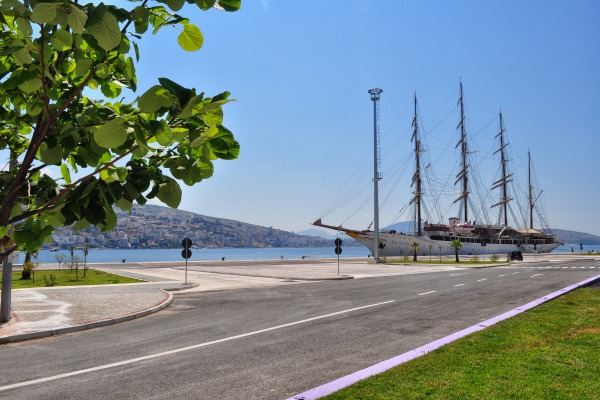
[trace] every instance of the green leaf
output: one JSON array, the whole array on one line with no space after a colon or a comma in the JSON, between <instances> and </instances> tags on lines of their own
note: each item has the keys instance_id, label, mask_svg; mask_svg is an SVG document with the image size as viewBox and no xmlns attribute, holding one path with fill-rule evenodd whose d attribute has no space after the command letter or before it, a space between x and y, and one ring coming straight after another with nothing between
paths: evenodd
<instances>
[{"instance_id":1,"label":"green leaf","mask_svg":"<svg viewBox=\"0 0 600 400\"><path fill-rule=\"evenodd\" d=\"M122 90L122 86L113 82L109 82L101 85L101 90L104 95L109 98L115 98L119 96Z\"/></svg>"},{"instance_id":2,"label":"green leaf","mask_svg":"<svg viewBox=\"0 0 600 400\"><path fill-rule=\"evenodd\" d=\"M147 113L153 113L159 111L162 107L169 108L175 104L169 96L166 90L162 86L156 85L149 89L139 98L138 102L138 106L142 112Z\"/></svg>"},{"instance_id":3,"label":"green leaf","mask_svg":"<svg viewBox=\"0 0 600 400\"><path fill-rule=\"evenodd\" d=\"M107 51L110 51L120 44L121 40L121 32L116 18L110 13L106 12L101 20L96 24L86 27L86 31L95 38L101 48Z\"/></svg>"},{"instance_id":4,"label":"green leaf","mask_svg":"<svg viewBox=\"0 0 600 400\"><path fill-rule=\"evenodd\" d=\"M89 79L87 85L92 89L96 90L98 87L98 82L94 79Z\"/></svg>"},{"instance_id":5,"label":"green leaf","mask_svg":"<svg viewBox=\"0 0 600 400\"><path fill-rule=\"evenodd\" d=\"M94 140L98 145L104 148L116 148L124 144L128 136L125 121L121 118L116 118L104 124L93 134Z\"/></svg>"},{"instance_id":6,"label":"green leaf","mask_svg":"<svg viewBox=\"0 0 600 400\"><path fill-rule=\"evenodd\" d=\"M213 7L216 1L217 0L195 0L196 5L197 4L199 8L205 11Z\"/></svg>"},{"instance_id":7,"label":"green leaf","mask_svg":"<svg viewBox=\"0 0 600 400\"><path fill-rule=\"evenodd\" d=\"M148 8L143 6L137 6L132 12L132 16L134 21L134 25L136 33L141 34L145 33L148 28L148 22L150 14Z\"/></svg>"},{"instance_id":8,"label":"green leaf","mask_svg":"<svg viewBox=\"0 0 600 400\"><path fill-rule=\"evenodd\" d=\"M115 213L110 209L111 210L107 210L106 214L105 223L100 225L100 227L103 232L107 232L110 231L115 228L115 227L117 223L117 217Z\"/></svg>"},{"instance_id":9,"label":"green leaf","mask_svg":"<svg viewBox=\"0 0 600 400\"><path fill-rule=\"evenodd\" d=\"M59 3L52 3L40 2L35 5L31 14L31 20L36 23L41 24L52 22L62 13L66 14L63 8L63 4Z\"/></svg>"},{"instance_id":10,"label":"green leaf","mask_svg":"<svg viewBox=\"0 0 600 400\"><path fill-rule=\"evenodd\" d=\"M30 22L26 19L21 17L17 17L15 20L20 32L25 36L31 36L33 32Z\"/></svg>"},{"instance_id":11,"label":"green leaf","mask_svg":"<svg viewBox=\"0 0 600 400\"><path fill-rule=\"evenodd\" d=\"M130 211L132 207L133 203L122 197L123 198L121 198L115 202L115 205L124 211Z\"/></svg>"},{"instance_id":12,"label":"green leaf","mask_svg":"<svg viewBox=\"0 0 600 400\"><path fill-rule=\"evenodd\" d=\"M51 165L57 165L61 163L62 159L63 152L61 147L57 145L52 148L49 148L47 143L42 143L39 149L40 156L42 161L46 164Z\"/></svg>"},{"instance_id":13,"label":"green leaf","mask_svg":"<svg viewBox=\"0 0 600 400\"><path fill-rule=\"evenodd\" d=\"M87 76L88 73L93 63L93 59L89 58L79 58L81 59L76 59L76 64L75 73L79 76Z\"/></svg>"},{"instance_id":14,"label":"green leaf","mask_svg":"<svg viewBox=\"0 0 600 400\"><path fill-rule=\"evenodd\" d=\"M82 220L78 220L73 226L73 231L78 232L84 229L85 229L91 225L90 222L84 219L80 219Z\"/></svg>"},{"instance_id":15,"label":"green leaf","mask_svg":"<svg viewBox=\"0 0 600 400\"><path fill-rule=\"evenodd\" d=\"M73 42L72 37L70 33L64 30L57 30L54 34L51 40L52 48L57 51L65 51L71 49Z\"/></svg>"},{"instance_id":16,"label":"green leaf","mask_svg":"<svg viewBox=\"0 0 600 400\"><path fill-rule=\"evenodd\" d=\"M42 112L43 108L43 102L40 98L34 99L36 98L33 99L27 103L26 110L27 114L31 115L32 116L36 116L40 114Z\"/></svg>"},{"instance_id":17,"label":"green leaf","mask_svg":"<svg viewBox=\"0 0 600 400\"><path fill-rule=\"evenodd\" d=\"M183 6L185 4L185 0L161 0L166 4L167 4L172 11L179 11Z\"/></svg>"},{"instance_id":18,"label":"green leaf","mask_svg":"<svg viewBox=\"0 0 600 400\"><path fill-rule=\"evenodd\" d=\"M185 24L183 31L178 37L178 42L182 49L192 52L198 50L202 47L204 39L202 33L198 27L192 24Z\"/></svg>"},{"instance_id":19,"label":"green leaf","mask_svg":"<svg viewBox=\"0 0 600 400\"><path fill-rule=\"evenodd\" d=\"M15 59L19 65L27 65L32 63L33 59L28 49L24 48L21 48L13 52Z\"/></svg>"},{"instance_id":20,"label":"green leaf","mask_svg":"<svg viewBox=\"0 0 600 400\"><path fill-rule=\"evenodd\" d=\"M104 79L108 78L109 74L109 69L107 64L103 63L99 63L98 65L97 63L95 70L95 74L98 78L103 79Z\"/></svg>"},{"instance_id":21,"label":"green leaf","mask_svg":"<svg viewBox=\"0 0 600 400\"><path fill-rule=\"evenodd\" d=\"M239 10L241 6L241 0L218 0L218 5L222 7L225 11L233 12Z\"/></svg>"},{"instance_id":22,"label":"green leaf","mask_svg":"<svg viewBox=\"0 0 600 400\"><path fill-rule=\"evenodd\" d=\"M67 166L68 165L62 164L61 167L61 174L66 183L69 184L71 183L71 179L70 172Z\"/></svg>"},{"instance_id":23,"label":"green leaf","mask_svg":"<svg viewBox=\"0 0 600 400\"><path fill-rule=\"evenodd\" d=\"M180 127L174 127L176 128L172 128L172 136L173 140L177 142L181 141L185 139L189 136L189 129Z\"/></svg>"},{"instance_id":24,"label":"green leaf","mask_svg":"<svg viewBox=\"0 0 600 400\"><path fill-rule=\"evenodd\" d=\"M186 88L174 82L167 78L158 78L160 84L172 94L178 98L179 102L182 107L189 101L189 99L195 96L195 90Z\"/></svg>"},{"instance_id":25,"label":"green leaf","mask_svg":"<svg viewBox=\"0 0 600 400\"><path fill-rule=\"evenodd\" d=\"M179 185L176 181L169 177L164 177L164 182L160 184L159 190L157 194L158 199L170 207L175 208L179 206L181 199L182 193L181 189Z\"/></svg>"},{"instance_id":26,"label":"green leaf","mask_svg":"<svg viewBox=\"0 0 600 400\"><path fill-rule=\"evenodd\" d=\"M39 219L32 220L30 219L24 224L19 225L15 230L13 237L15 241L15 243L23 247L27 252L35 252L53 232L54 228L50 225L43 224Z\"/></svg>"},{"instance_id":27,"label":"green leaf","mask_svg":"<svg viewBox=\"0 0 600 400\"><path fill-rule=\"evenodd\" d=\"M88 17L85 12L78 7L74 4L71 4L71 11L68 16L67 22L74 32L81 34L83 33L85 25L87 21Z\"/></svg>"},{"instance_id":28,"label":"green leaf","mask_svg":"<svg viewBox=\"0 0 600 400\"><path fill-rule=\"evenodd\" d=\"M197 96L196 96L189 100L185 106L182 104L183 108L184 107L182 111L177 117L182 119L186 119L194 115L200 110L195 107L202 103L203 99L203 95L201 94Z\"/></svg>"},{"instance_id":29,"label":"green leaf","mask_svg":"<svg viewBox=\"0 0 600 400\"><path fill-rule=\"evenodd\" d=\"M34 77L31 77L25 81L18 85L18 87L26 93L32 93L38 90L39 89L41 89L42 85L41 78L37 76L32 76Z\"/></svg>"},{"instance_id":30,"label":"green leaf","mask_svg":"<svg viewBox=\"0 0 600 400\"><path fill-rule=\"evenodd\" d=\"M138 61L139 63L140 57L139 47L136 42L133 42L134 49L136 57L136 61Z\"/></svg>"},{"instance_id":31,"label":"green leaf","mask_svg":"<svg viewBox=\"0 0 600 400\"><path fill-rule=\"evenodd\" d=\"M232 160L238 158L240 150L240 146L238 142L234 139L233 135L230 131L223 127L219 125L219 134L212 138L210 142L212 152L216 157L227 160Z\"/></svg>"}]
</instances>

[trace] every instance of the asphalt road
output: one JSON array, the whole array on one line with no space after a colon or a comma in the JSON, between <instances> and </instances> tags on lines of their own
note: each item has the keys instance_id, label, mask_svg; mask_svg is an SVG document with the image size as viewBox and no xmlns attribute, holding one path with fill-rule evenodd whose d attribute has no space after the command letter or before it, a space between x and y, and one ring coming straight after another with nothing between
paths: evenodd
<instances>
[{"instance_id":1,"label":"asphalt road","mask_svg":"<svg viewBox=\"0 0 600 400\"><path fill-rule=\"evenodd\" d=\"M397 355L502 313L570 285L600 274L600 261L584 261L580 260L482 269L474 269L338 281L316 282L265 288L179 294L172 306L161 312L145 318L103 328L33 341L0 346L0 398L21 399L168 399L283 399Z\"/></svg>"}]
</instances>

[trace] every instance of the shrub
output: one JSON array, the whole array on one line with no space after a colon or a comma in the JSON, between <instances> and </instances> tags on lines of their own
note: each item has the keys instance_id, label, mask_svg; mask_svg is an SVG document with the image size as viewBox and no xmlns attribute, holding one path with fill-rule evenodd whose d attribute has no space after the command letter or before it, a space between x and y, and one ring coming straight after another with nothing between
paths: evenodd
<instances>
[{"instance_id":1,"label":"shrub","mask_svg":"<svg viewBox=\"0 0 600 400\"><path fill-rule=\"evenodd\" d=\"M499 260L499 256L496 254L492 254L490 257L490 261L495 262L497 262Z\"/></svg>"},{"instance_id":2,"label":"shrub","mask_svg":"<svg viewBox=\"0 0 600 400\"><path fill-rule=\"evenodd\" d=\"M43 279L46 287L56 286L56 276L51 274L49 278L46 277L46 275L43 275Z\"/></svg>"}]
</instances>

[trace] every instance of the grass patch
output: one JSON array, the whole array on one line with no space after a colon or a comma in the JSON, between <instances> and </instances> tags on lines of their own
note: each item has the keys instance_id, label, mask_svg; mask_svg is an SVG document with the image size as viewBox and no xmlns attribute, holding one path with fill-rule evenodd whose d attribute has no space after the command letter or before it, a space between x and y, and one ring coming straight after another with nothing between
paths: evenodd
<instances>
[{"instance_id":1,"label":"grass patch","mask_svg":"<svg viewBox=\"0 0 600 400\"><path fill-rule=\"evenodd\" d=\"M41 270L35 271L34 279L21 280L21 271L13 272L12 289L29 288L33 288L50 286L48 283L52 280L54 281L52 286L69 286L114 284L133 283L144 282L140 280L121 276L93 269L87 269L85 279L83 276L83 271L79 271L77 279L75 271L65 270Z\"/></svg>"},{"instance_id":2,"label":"grass patch","mask_svg":"<svg viewBox=\"0 0 600 400\"><path fill-rule=\"evenodd\" d=\"M340 399L537 399L598 399L600 391L600 289L582 288L479 332L473 334L447 345L424 356L406 363L379 375L372 377L324 398L329 400Z\"/></svg>"}]
</instances>

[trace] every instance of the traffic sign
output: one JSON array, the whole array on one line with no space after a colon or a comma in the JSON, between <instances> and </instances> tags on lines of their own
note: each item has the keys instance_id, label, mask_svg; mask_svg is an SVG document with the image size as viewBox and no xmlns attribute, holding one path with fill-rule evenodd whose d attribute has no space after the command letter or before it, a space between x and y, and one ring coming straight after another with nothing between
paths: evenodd
<instances>
[{"instance_id":1,"label":"traffic sign","mask_svg":"<svg viewBox=\"0 0 600 400\"><path fill-rule=\"evenodd\" d=\"M182 240L182 247L190 249L192 245L192 242L190 238L186 238Z\"/></svg>"},{"instance_id":2,"label":"traffic sign","mask_svg":"<svg viewBox=\"0 0 600 400\"><path fill-rule=\"evenodd\" d=\"M187 260L188 259L191 257L192 253L192 251L188 248L183 250L182 250L181 254L183 258Z\"/></svg>"},{"instance_id":3,"label":"traffic sign","mask_svg":"<svg viewBox=\"0 0 600 400\"><path fill-rule=\"evenodd\" d=\"M342 241L340 238L336 238L334 242L335 244L335 254L339 256L342 252L342 249L341 244L342 246Z\"/></svg>"}]
</instances>

